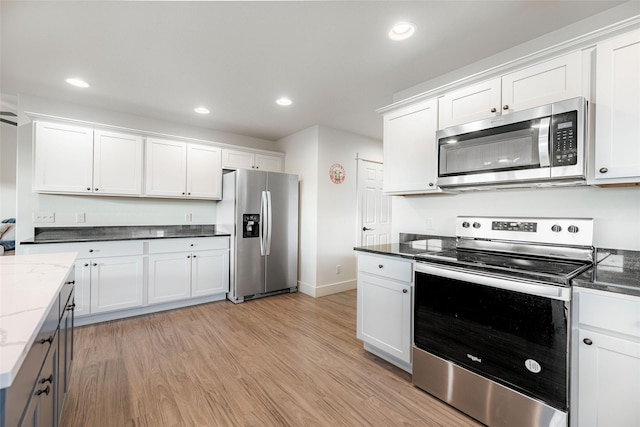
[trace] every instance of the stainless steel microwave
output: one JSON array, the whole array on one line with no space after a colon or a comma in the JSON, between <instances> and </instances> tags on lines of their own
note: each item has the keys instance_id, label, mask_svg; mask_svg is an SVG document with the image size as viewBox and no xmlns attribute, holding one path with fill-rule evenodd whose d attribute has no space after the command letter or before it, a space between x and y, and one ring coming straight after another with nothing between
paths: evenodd
<instances>
[{"instance_id":1,"label":"stainless steel microwave","mask_svg":"<svg viewBox=\"0 0 640 427\"><path fill-rule=\"evenodd\" d=\"M499 187L517 187L555 185L578 185L586 183L586 156L587 100L579 97L510 114L442 129L436 132L438 144L438 187L457 189L477 189Z\"/></svg>"}]
</instances>

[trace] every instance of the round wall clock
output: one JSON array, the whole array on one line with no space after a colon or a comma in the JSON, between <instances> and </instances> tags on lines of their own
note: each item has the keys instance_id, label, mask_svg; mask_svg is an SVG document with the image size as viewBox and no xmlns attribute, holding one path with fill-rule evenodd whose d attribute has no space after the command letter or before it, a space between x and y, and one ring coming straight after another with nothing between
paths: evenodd
<instances>
[{"instance_id":1,"label":"round wall clock","mask_svg":"<svg viewBox=\"0 0 640 427\"><path fill-rule=\"evenodd\" d=\"M344 167L340 164L333 164L329 169L329 175L332 182L336 184L341 184L345 179L345 171Z\"/></svg>"}]
</instances>

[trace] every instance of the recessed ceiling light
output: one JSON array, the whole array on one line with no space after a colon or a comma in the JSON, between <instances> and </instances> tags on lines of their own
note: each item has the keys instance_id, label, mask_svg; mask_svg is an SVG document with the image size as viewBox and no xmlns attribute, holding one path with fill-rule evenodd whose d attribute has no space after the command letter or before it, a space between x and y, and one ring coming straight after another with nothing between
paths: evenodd
<instances>
[{"instance_id":1,"label":"recessed ceiling light","mask_svg":"<svg viewBox=\"0 0 640 427\"><path fill-rule=\"evenodd\" d=\"M388 35L390 39L395 40L403 40L407 39L413 35L415 31L415 25L411 23L407 22L399 22L393 26Z\"/></svg>"},{"instance_id":2,"label":"recessed ceiling light","mask_svg":"<svg viewBox=\"0 0 640 427\"><path fill-rule=\"evenodd\" d=\"M87 88L91 86L85 81L79 78L67 78L66 81L67 83L77 87L83 88Z\"/></svg>"},{"instance_id":3,"label":"recessed ceiling light","mask_svg":"<svg viewBox=\"0 0 640 427\"><path fill-rule=\"evenodd\" d=\"M194 108L194 111L199 114L209 114L210 112L210 110L205 107L202 106Z\"/></svg>"},{"instance_id":4,"label":"recessed ceiling light","mask_svg":"<svg viewBox=\"0 0 640 427\"><path fill-rule=\"evenodd\" d=\"M280 98L276 100L276 102L279 105L284 106L288 106L292 104L292 102L289 98L283 97Z\"/></svg>"}]
</instances>

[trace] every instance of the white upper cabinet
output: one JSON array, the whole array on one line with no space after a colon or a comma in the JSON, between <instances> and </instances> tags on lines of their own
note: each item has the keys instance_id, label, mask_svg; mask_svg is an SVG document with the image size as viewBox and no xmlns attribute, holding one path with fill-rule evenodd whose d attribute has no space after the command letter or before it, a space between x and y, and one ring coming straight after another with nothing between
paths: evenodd
<instances>
[{"instance_id":1,"label":"white upper cabinet","mask_svg":"<svg viewBox=\"0 0 640 427\"><path fill-rule=\"evenodd\" d=\"M90 193L92 189L93 159L93 129L75 126L42 122L36 122L34 130L34 165L33 190L37 192L80 193Z\"/></svg>"},{"instance_id":2,"label":"white upper cabinet","mask_svg":"<svg viewBox=\"0 0 640 427\"><path fill-rule=\"evenodd\" d=\"M435 186L437 175L437 153L435 136L438 115L436 98L423 101L385 113L383 119L383 151L385 170L385 176L383 184L383 191L388 194L420 194L441 191Z\"/></svg>"},{"instance_id":3,"label":"white upper cabinet","mask_svg":"<svg viewBox=\"0 0 640 427\"><path fill-rule=\"evenodd\" d=\"M439 99L439 119L438 128L443 128L486 118L497 115L519 111L583 95L582 66L582 54L579 50L572 53L534 65L506 75L477 84L451 91Z\"/></svg>"},{"instance_id":4,"label":"white upper cabinet","mask_svg":"<svg viewBox=\"0 0 640 427\"><path fill-rule=\"evenodd\" d=\"M282 172L282 156L270 155L262 153L254 153L246 151L227 149L222 149L222 167L228 169L256 169L265 171Z\"/></svg>"},{"instance_id":5,"label":"white upper cabinet","mask_svg":"<svg viewBox=\"0 0 640 427\"><path fill-rule=\"evenodd\" d=\"M598 44L596 51L597 58L596 63L595 134L595 158L592 184L607 184L640 182L640 31L637 30Z\"/></svg>"},{"instance_id":6,"label":"white upper cabinet","mask_svg":"<svg viewBox=\"0 0 640 427\"><path fill-rule=\"evenodd\" d=\"M142 195L143 139L139 136L103 131L94 131L94 149L93 191L97 194L138 195Z\"/></svg>"},{"instance_id":7,"label":"white upper cabinet","mask_svg":"<svg viewBox=\"0 0 640 427\"><path fill-rule=\"evenodd\" d=\"M221 191L222 175L220 149L212 146L151 138L146 139L146 159L145 194L151 196L210 199L221 199Z\"/></svg>"},{"instance_id":8,"label":"white upper cabinet","mask_svg":"<svg viewBox=\"0 0 640 427\"><path fill-rule=\"evenodd\" d=\"M36 122L35 128L34 161L34 173L33 190L38 192L120 195L142 195L142 168L143 144L141 136L102 131L70 125L41 122Z\"/></svg>"}]
</instances>

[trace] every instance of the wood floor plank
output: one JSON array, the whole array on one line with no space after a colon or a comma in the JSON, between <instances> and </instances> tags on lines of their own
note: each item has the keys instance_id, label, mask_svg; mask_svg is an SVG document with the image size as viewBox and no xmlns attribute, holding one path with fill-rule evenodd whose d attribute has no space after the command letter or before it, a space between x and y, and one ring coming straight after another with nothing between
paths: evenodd
<instances>
[{"instance_id":1,"label":"wood floor plank","mask_svg":"<svg viewBox=\"0 0 640 427\"><path fill-rule=\"evenodd\" d=\"M356 291L351 291L315 299L300 293L285 294L243 303L238 305L225 301L77 328L74 367L61 425L65 427L230 426L378 426L404 425L477 427L481 425L463 414L414 387L409 374L363 350L361 341L356 339Z\"/></svg>"}]
</instances>

